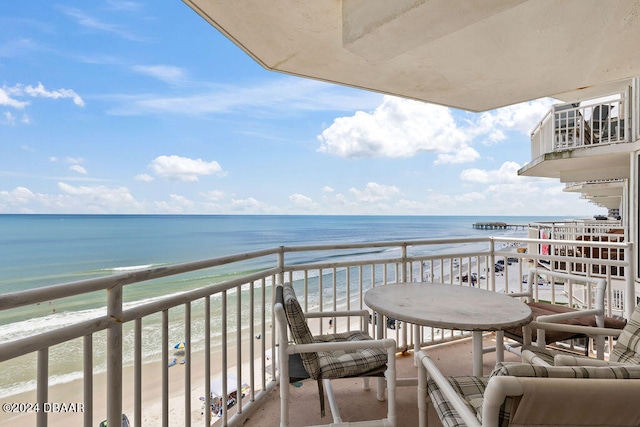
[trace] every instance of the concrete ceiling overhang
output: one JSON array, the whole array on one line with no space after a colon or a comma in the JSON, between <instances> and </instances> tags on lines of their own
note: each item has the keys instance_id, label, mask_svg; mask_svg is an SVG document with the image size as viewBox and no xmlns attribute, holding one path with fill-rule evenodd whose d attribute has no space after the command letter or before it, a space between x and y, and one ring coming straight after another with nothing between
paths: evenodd
<instances>
[{"instance_id":1,"label":"concrete ceiling overhang","mask_svg":"<svg viewBox=\"0 0 640 427\"><path fill-rule=\"evenodd\" d=\"M629 179L631 166L630 154L640 148L639 142L596 146L591 146L562 151L545 153L520 169L517 175L555 178L564 183L593 181L598 180Z\"/></svg>"},{"instance_id":2,"label":"concrete ceiling overhang","mask_svg":"<svg viewBox=\"0 0 640 427\"><path fill-rule=\"evenodd\" d=\"M264 67L270 70L473 111L482 111L548 96L560 99L580 99L580 93L593 87L622 81L640 74L640 55L636 55L640 34L640 0L619 0L612 2L597 0L496 0L471 1L429 0L182 0Z\"/></svg>"},{"instance_id":3,"label":"concrete ceiling overhang","mask_svg":"<svg viewBox=\"0 0 640 427\"><path fill-rule=\"evenodd\" d=\"M572 185L568 185L563 191L581 193L583 198L587 199L596 204L610 209L619 208L622 202L625 185L623 180L610 180L612 181L590 182L577 183Z\"/></svg>"}]
</instances>

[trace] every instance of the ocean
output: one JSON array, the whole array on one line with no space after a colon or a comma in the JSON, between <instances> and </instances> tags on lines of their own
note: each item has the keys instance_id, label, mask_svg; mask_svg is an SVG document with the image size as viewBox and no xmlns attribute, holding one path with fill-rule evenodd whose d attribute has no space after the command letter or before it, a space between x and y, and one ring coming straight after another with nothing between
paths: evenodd
<instances>
[{"instance_id":1,"label":"ocean","mask_svg":"<svg viewBox=\"0 0 640 427\"><path fill-rule=\"evenodd\" d=\"M492 236L525 237L527 232L522 230L476 230L471 226L477 222L501 221L511 224L564 220L568 218L537 217L407 216L304 216L188 215L0 215L0 293L7 293L124 272L130 270L205 259L285 245L335 244L360 242ZM56 301L0 312L0 337L6 342L50 328L72 324L104 313L104 293L87 295L61 303ZM196 273L184 278L161 281L157 284L138 286L126 293L126 303L130 306L152 301L160 294L176 293L221 281L230 274L238 275L264 267L258 260L253 264L243 264L248 271L223 271L215 276ZM81 376L81 340L50 349L50 383L70 381ZM33 369L24 369L24 365L35 367L35 356L0 364L0 399L34 388ZM160 360L159 327L145 326L144 356L148 360ZM105 369L102 363L104 347L94 343L96 370ZM180 324L173 325L169 335L178 340L182 331ZM194 330L194 337L202 331ZM104 338L96 336L98 343Z\"/></svg>"}]
</instances>

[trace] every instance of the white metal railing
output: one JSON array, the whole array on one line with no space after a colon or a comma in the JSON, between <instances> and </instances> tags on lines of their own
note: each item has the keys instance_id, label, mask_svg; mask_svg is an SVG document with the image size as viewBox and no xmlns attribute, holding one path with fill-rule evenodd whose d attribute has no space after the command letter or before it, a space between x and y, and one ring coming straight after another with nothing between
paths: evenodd
<instances>
[{"instance_id":1,"label":"white metal railing","mask_svg":"<svg viewBox=\"0 0 640 427\"><path fill-rule=\"evenodd\" d=\"M630 142L629 131L631 124L628 103L628 93L624 92L607 98L600 98L579 103L556 104L542 119L531 133L531 141L532 159L536 159L546 153L593 145L600 145L625 142Z\"/></svg>"},{"instance_id":2,"label":"white metal railing","mask_svg":"<svg viewBox=\"0 0 640 427\"><path fill-rule=\"evenodd\" d=\"M59 345L81 340L83 421L85 427L94 426L105 416L110 426L119 426L123 409L133 416L133 426L143 425L145 410L143 398L150 377L142 375L152 364L155 371L151 374L161 378L161 425L211 425L211 376L222 375L222 397L231 389L237 389L237 404L229 409L222 401L220 423L224 425L239 425L261 405L266 394L279 382L274 362L276 337L273 328L273 285L279 281L293 282L306 311L366 309L362 297L369 288L399 281L426 281L478 287L498 292L521 292L524 286L521 279L531 265L547 260L550 270L563 268L571 273L613 279L612 270L630 269L631 246L629 242L499 238L476 238L360 243L356 244L279 247L225 257L127 273L19 292L0 295L0 312L57 299L82 296L91 292L104 292L105 314L60 328L0 344L0 371L25 356L36 355L36 401L41 404L48 402L53 385L48 380L50 355ZM126 299L127 290L165 278L237 264L256 259L263 261L264 268L259 271L178 294L169 289L155 301L139 305ZM185 341L183 384L175 390L171 388L169 361L172 342ZM411 347L415 338L411 326L391 322L385 333L395 338L400 350ZM92 381L100 363L95 356L98 350L106 352L106 401L95 400L97 385ZM424 327L421 331L422 345L458 339L463 333ZM552 287L548 291L536 289L536 298L559 302L574 291ZM191 420L194 388L204 395L203 420ZM634 297L632 275L625 274L625 311L631 313ZM159 341L159 361L149 365L143 342ZM184 414L183 422L170 418L171 398L177 392ZM556 250L563 247L583 248L580 260ZM48 413L41 411L31 415L40 427L47 425ZM340 330L351 328L350 324L320 324L316 326L321 333L330 327ZM587 257L587 247L591 254L617 251L619 258ZM124 393L123 374L133 377L133 390ZM572 299L571 304L590 306L591 301ZM607 316L612 314L612 298L608 295ZM538 249L547 244L554 249L544 254ZM227 374L235 373L235 383L230 385ZM242 391L245 383L250 387L242 399ZM374 325L358 325L373 330ZM372 312L371 324L377 320ZM192 377L199 379L192 385Z\"/></svg>"}]
</instances>

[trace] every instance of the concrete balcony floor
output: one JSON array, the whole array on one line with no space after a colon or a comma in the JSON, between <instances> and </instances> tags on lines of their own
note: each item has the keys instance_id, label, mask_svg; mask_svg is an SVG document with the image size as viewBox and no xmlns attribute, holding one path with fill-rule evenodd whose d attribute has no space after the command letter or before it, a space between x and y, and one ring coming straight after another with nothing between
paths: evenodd
<instances>
[{"instance_id":1,"label":"concrete balcony floor","mask_svg":"<svg viewBox=\"0 0 640 427\"><path fill-rule=\"evenodd\" d=\"M387 403L376 400L376 380L371 380L371 390L363 391L361 379L345 379L332 382L341 415L343 421L359 421L385 418ZM332 419L328 402L326 402L326 416L321 419L316 381L305 381L300 388L291 387L290 396L290 416L291 426L307 426L330 424ZM445 375L470 375L472 371L472 343L470 338L460 341L428 347L426 351ZM397 388L397 402L398 426L418 426L417 391L415 385ZM268 398L266 404L260 408L246 422L244 426L250 427L279 426L280 414L279 388L276 388ZM403 354L398 354L396 358L398 378L417 378L417 370L413 362L413 351ZM489 375L495 364L495 352L484 354L484 375ZM429 427L438 427L442 426L434 410L429 409ZM484 347L495 345L495 335L486 334ZM505 361L520 361L520 357L505 351Z\"/></svg>"}]
</instances>

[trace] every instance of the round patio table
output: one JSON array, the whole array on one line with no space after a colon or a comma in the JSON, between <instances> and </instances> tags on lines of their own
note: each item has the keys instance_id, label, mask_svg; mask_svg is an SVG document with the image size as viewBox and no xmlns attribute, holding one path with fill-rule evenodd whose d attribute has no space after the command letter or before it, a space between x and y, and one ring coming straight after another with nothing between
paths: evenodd
<instances>
[{"instance_id":1,"label":"round patio table","mask_svg":"<svg viewBox=\"0 0 640 427\"><path fill-rule=\"evenodd\" d=\"M416 355L419 348L419 326L426 326L468 331L473 332L473 376L482 376L482 331L501 331L508 328L526 325L532 320L532 312L528 306L519 300L499 293L466 286L435 283L412 282L391 284L375 287L365 293L364 300L367 306L379 313L414 325L416 348ZM502 355L502 339L497 339L496 353Z\"/></svg>"}]
</instances>

